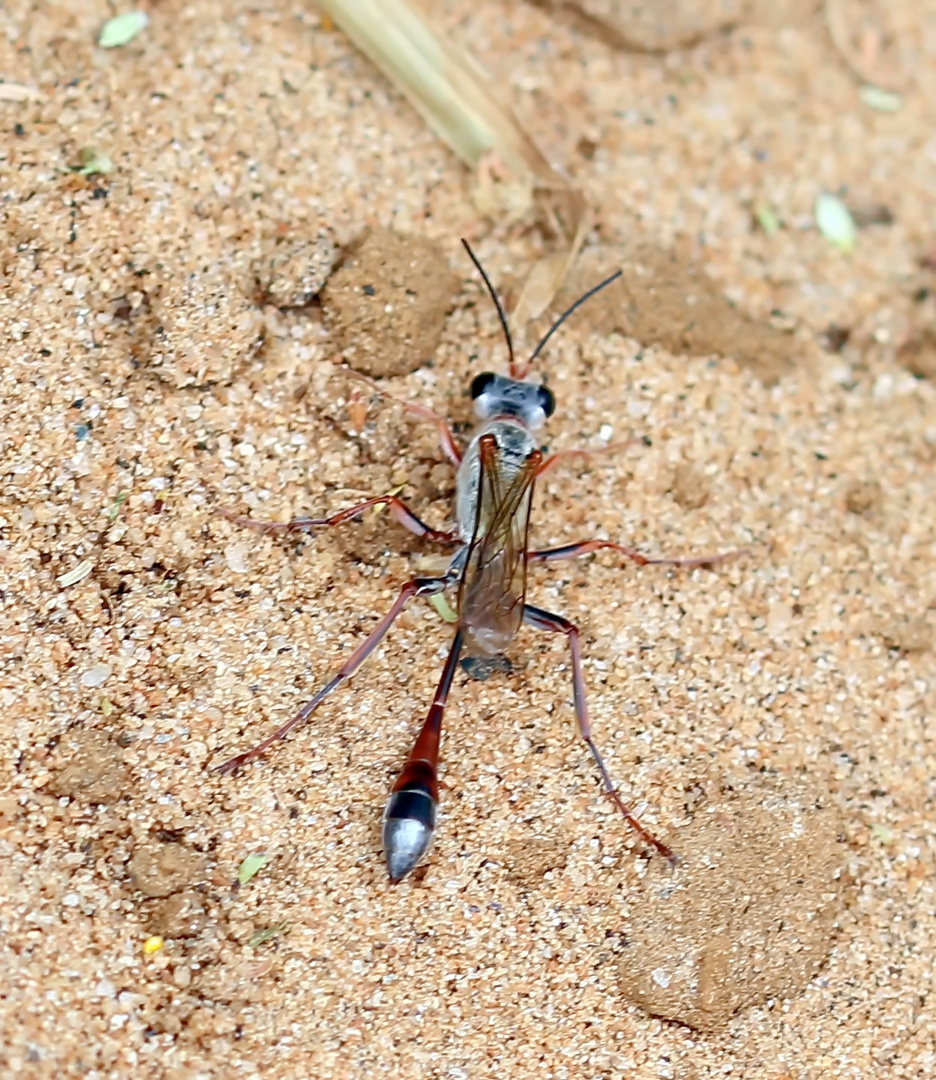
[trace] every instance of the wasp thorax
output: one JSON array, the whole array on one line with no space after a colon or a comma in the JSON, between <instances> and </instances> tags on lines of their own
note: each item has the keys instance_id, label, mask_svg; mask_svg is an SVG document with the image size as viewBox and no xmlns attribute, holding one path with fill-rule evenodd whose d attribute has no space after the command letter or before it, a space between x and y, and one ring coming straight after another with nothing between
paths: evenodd
<instances>
[{"instance_id":1,"label":"wasp thorax","mask_svg":"<svg viewBox=\"0 0 936 1080\"><path fill-rule=\"evenodd\" d=\"M555 400L551 391L544 385L514 379L487 371L476 376L471 385L471 395L474 400L476 414L481 421L503 416L515 417L529 428L534 430L542 426L555 410Z\"/></svg>"}]
</instances>

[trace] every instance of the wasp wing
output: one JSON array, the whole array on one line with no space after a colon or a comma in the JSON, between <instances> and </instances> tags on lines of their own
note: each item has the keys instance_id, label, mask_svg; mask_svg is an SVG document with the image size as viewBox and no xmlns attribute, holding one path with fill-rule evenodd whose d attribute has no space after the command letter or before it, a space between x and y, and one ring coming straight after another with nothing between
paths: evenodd
<instances>
[{"instance_id":1,"label":"wasp wing","mask_svg":"<svg viewBox=\"0 0 936 1080\"><path fill-rule=\"evenodd\" d=\"M479 444L480 471L475 524L458 599L458 609L469 655L495 656L503 653L521 624L526 585L526 551L533 486L542 458L540 450L532 451L513 475L506 474L499 446L492 434L481 437Z\"/></svg>"}]
</instances>

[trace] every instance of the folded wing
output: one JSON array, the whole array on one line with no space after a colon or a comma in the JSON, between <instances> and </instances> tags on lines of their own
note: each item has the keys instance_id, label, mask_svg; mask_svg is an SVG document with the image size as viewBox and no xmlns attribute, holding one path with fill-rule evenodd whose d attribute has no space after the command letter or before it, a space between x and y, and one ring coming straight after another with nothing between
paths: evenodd
<instances>
[{"instance_id":1,"label":"folded wing","mask_svg":"<svg viewBox=\"0 0 936 1080\"><path fill-rule=\"evenodd\" d=\"M479 444L480 472L476 518L458 601L458 609L466 640L466 655L492 657L503 653L521 625L526 584L526 558L529 521L534 481L543 456L539 450L532 451L513 475L507 475L496 439L490 434L482 437Z\"/></svg>"}]
</instances>

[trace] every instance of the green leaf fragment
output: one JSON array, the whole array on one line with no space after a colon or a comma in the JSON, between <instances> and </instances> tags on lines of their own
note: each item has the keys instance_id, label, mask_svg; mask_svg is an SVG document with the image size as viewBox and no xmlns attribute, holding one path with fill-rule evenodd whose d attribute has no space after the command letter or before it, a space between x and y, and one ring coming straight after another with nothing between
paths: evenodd
<instances>
[{"instance_id":1,"label":"green leaf fragment","mask_svg":"<svg viewBox=\"0 0 936 1080\"><path fill-rule=\"evenodd\" d=\"M238 868L237 879L238 883L242 886L248 883L270 860L269 856L262 854L251 854L244 859Z\"/></svg>"},{"instance_id":2,"label":"green leaf fragment","mask_svg":"<svg viewBox=\"0 0 936 1080\"><path fill-rule=\"evenodd\" d=\"M126 500L127 496L126 492L119 492L116 496L108 511L108 518L110 522L114 522L119 515L121 507Z\"/></svg>"},{"instance_id":3,"label":"green leaf fragment","mask_svg":"<svg viewBox=\"0 0 936 1080\"><path fill-rule=\"evenodd\" d=\"M900 110L904 100L901 95L887 91L873 85L863 85L859 91L861 99L865 105L878 111L894 113Z\"/></svg>"},{"instance_id":4,"label":"green leaf fragment","mask_svg":"<svg viewBox=\"0 0 936 1080\"><path fill-rule=\"evenodd\" d=\"M894 834L892 830L885 826L878 823L874 823L870 826L872 834L883 843L888 844L894 840Z\"/></svg>"},{"instance_id":5,"label":"green leaf fragment","mask_svg":"<svg viewBox=\"0 0 936 1080\"><path fill-rule=\"evenodd\" d=\"M458 620L458 614L451 606L443 593L438 593L429 596L430 603L443 620L449 623L456 623Z\"/></svg>"},{"instance_id":6,"label":"green leaf fragment","mask_svg":"<svg viewBox=\"0 0 936 1080\"><path fill-rule=\"evenodd\" d=\"M854 251L856 240L856 226L851 213L841 201L833 195L823 192L817 197L814 213L817 227L826 239L846 255Z\"/></svg>"},{"instance_id":7,"label":"green leaf fragment","mask_svg":"<svg viewBox=\"0 0 936 1080\"><path fill-rule=\"evenodd\" d=\"M83 147L79 153L81 164L73 169L81 176L99 175L105 175L114 171L114 165L112 160L105 152L93 147Z\"/></svg>"},{"instance_id":8,"label":"green leaf fragment","mask_svg":"<svg viewBox=\"0 0 936 1080\"><path fill-rule=\"evenodd\" d=\"M288 924L282 923L274 926L256 931L249 939L247 943L249 947L256 948L271 939L288 930Z\"/></svg>"},{"instance_id":9,"label":"green leaf fragment","mask_svg":"<svg viewBox=\"0 0 936 1080\"><path fill-rule=\"evenodd\" d=\"M781 226L780 220L772 208L764 204L757 204L754 208L754 215L758 223L765 234L769 236L774 234L780 230Z\"/></svg>"},{"instance_id":10,"label":"green leaf fragment","mask_svg":"<svg viewBox=\"0 0 936 1080\"><path fill-rule=\"evenodd\" d=\"M113 48L123 46L130 43L149 23L149 16L143 11L131 11L116 16L105 22L100 32L98 43L102 48Z\"/></svg>"}]
</instances>

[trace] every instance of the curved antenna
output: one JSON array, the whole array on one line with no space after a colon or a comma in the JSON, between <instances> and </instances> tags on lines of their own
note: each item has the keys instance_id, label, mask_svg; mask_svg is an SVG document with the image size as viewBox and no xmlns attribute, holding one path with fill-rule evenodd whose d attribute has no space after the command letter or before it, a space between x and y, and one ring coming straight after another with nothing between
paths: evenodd
<instances>
[{"instance_id":1,"label":"curved antenna","mask_svg":"<svg viewBox=\"0 0 936 1080\"><path fill-rule=\"evenodd\" d=\"M587 291L559 316L546 333L532 353L518 377L522 378L528 371L551 337L576 310L597 293L616 280L622 275L622 270L620 269Z\"/></svg>"},{"instance_id":2,"label":"curved antenna","mask_svg":"<svg viewBox=\"0 0 936 1080\"><path fill-rule=\"evenodd\" d=\"M474 253L467 240L462 238L461 242L481 276L495 305L500 323L506 340L509 356L509 367L512 378L516 367L512 340L505 313L497 292L480 262Z\"/></svg>"}]
</instances>

